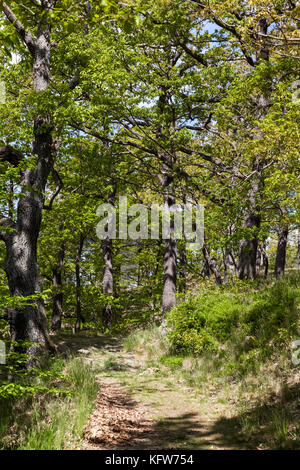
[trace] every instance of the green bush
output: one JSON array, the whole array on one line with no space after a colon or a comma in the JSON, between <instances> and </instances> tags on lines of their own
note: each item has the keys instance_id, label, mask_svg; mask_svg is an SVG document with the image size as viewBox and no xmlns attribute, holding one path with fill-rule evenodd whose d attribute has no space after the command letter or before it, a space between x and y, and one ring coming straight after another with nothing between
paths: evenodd
<instances>
[{"instance_id":1,"label":"green bush","mask_svg":"<svg viewBox=\"0 0 300 470\"><path fill-rule=\"evenodd\" d=\"M172 356L165 355L160 358L160 362L165 365L169 367L170 369L174 371L181 368L183 363L183 358L179 356L176 357Z\"/></svg>"},{"instance_id":2,"label":"green bush","mask_svg":"<svg viewBox=\"0 0 300 470\"><path fill-rule=\"evenodd\" d=\"M212 351L224 356L224 351L228 345L231 352L233 344L241 363L247 364L254 361L257 356L270 355L275 347L289 342L296 333L299 316L298 306L300 294L300 283L299 274L280 281L260 286L254 283L247 283L248 291L245 291L244 286L221 287L215 288L210 292L205 291L180 304L168 314L168 325L170 329L168 335L173 351L178 353L200 355L207 351Z\"/></svg>"},{"instance_id":3,"label":"green bush","mask_svg":"<svg viewBox=\"0 0 300 470\"><path fill-rule=\"evenodd\" d=\"M187 301L181 304L168 315L168 324L171 329L169 333L169 338L174 349L181 352L199 354L205 350L215 350L218 346L218 341L225 341L229 338L232 331L237 325L239 310L238 300L233 296L229 297L229 295L218 290L210 294L204 293L191 298Z\"/></svg>"}]
</instances>

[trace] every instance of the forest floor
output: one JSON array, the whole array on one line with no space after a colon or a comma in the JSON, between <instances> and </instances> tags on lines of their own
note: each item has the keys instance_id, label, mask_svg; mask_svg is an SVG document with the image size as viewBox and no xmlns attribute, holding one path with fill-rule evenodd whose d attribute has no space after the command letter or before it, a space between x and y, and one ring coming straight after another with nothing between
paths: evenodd
<instances>
[{"instance_id":1,"label":"forest floor","mask_svg":"<svg viewBox=\"0 0 300 470\"><path fill-rule=\"evenodd\" d=\"M93 412L86 427L85 435L80 448L94 450L107 450L128 449L132 450L149 449L242 449L256 448L255 444L242 440L230 401L220 399L213 389L203 394L193 388L190 388L171 371L154 366L146 356L125 351L119 338L105 337L92 337L80 335L69 338L60 338L57 342L60 351L68 351L82 357L96 369L99 383L99 391Z\"/></svg>"}]
</instances>

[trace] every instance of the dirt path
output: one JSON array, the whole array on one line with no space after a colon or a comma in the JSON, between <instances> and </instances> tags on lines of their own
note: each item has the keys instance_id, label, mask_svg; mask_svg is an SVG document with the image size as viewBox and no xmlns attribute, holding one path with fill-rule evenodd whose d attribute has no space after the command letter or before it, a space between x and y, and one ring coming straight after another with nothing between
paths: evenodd
<instances>
[{"instance_id":1,"label":"dirt path","mask_svg":"<svg viewBox=\"0 0 300 470\"><path fill-rule=\"evenodd\" d=\"M213 393L204 397L175 379L171 371L168 375L162 374L160 370L149 366L144 358L125 351L118 339L74 337L74 339L59 343L59 347L63 349L67 347L82 356L98 370L99 391L94 410L90 418L82 445L83 449L107 450L126 449L243 449L249 448L246 442L241 441L235 419L231 414L230 403L220 403Z\"/></svg>"}]
</instances>

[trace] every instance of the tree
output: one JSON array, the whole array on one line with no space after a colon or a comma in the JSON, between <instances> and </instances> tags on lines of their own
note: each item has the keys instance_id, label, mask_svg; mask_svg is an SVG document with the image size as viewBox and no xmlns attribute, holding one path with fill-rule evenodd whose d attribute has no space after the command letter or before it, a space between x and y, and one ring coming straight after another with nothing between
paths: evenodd
<instances>
[{"instance_id":1,"label":"tree","mask_svg":"<svg viewBox=\"0 0 300 470\"><path fill-rule=\"evenodd\" d=\"M32 154L36 156L36 165L34 169L26 170L23 174L21 185L23 189L23 195L18 202L17 217L15 221L7 217L2 217L0 235L6 246L6 253L5 268L11 295L23 297L31 296L38 292L42 292L42 285L37 260L37 241L41 222L44 199L44 194L48 177L52 170L57 149L57 144L52 134L51 119L47 109L42 109L35 117L33 125L33 133ZM42 0L40 7L40 11L35 17L36 36L32 34L15 15L8 5L2 1L1 6L3 12L18 34L20 38L25 44L32 58L33 88L36 95L46 92L50 82L51 54L51 27L49 16L53 10L55 2L51 0L47 1ZM44 308L42 299L38 299L31 305L11 310L10 317L11 341L31 340L34 344L28 347L27 352L32 360L39 349L53 349L48 333ZM15 155L21 158L19 152L13 151L9 148L6 157L15 159Z\"/></svg>"},{"instance_id":2,"label":"tree","mask_svg":"<svg viewBox=\"0 0 300 470\"><path fill-rule=\"evenodd\" d=\"M274 63L279 63L283 52L293 51L293 45L299 40L296 38L288 40L286 32L295 31L295 14L296 7L293 2L282 1L273 3L267 2L226 2L222 4L218 2L209 2L198 0L189 1L192 10L202 18L213 22L224 35L219 37L220 42L225 39L228 44L224 47L231 55L231 59L239 60L241 65L240 70L248 75L259 76L261 85L255 89L256 96L248 87L248 99L252 100L255 105L251 110L257 122L262 122L268 113L271 104L273 71ZM249 278L253 280L256 276L256 263L258 243L258 235L261 224L261 209L260 205L261 191L264 184L264 171L269 163L258 153L253 155L250 164L251 177L247 176L244 180L248 181L247 205L244 206L244 233L248 233L249 236L241 240L239 260L239 279ZM197 51L198 43L194 41L196 48L190 46L191 41L188 42L181 37L177 35L177 43L205 68L210 63ZM249 132L250 139L261 141L261 133L258 126L248 124L242 112L238 117ZM290 61L285 61L286 72L293 74L293 67ZM232 166L231 173L237 175L236 168ZM235 96L235 108L239 107L237 103L237 96ZM230 133L228 137L232 141L234 136ZM239 136L240 141L246 138ZM242 180L241 173L238 177Z\"/></svg>"}]
</instances>

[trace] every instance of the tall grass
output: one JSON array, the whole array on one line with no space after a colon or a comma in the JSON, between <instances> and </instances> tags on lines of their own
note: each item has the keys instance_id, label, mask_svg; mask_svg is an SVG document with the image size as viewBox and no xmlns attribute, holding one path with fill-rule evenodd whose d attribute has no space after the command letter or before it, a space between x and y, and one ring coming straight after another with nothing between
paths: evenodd
<instances>
[{"instance_id":1,"label":"tall grass","mask_svg":"<svg viewBox=\"0 0 300 470\"><path fill-rule=\"evenodd\" d=\"M130 333L123 341L123 346L125 350L129 352L133 351L138 354L147 355L150 359L159 358L163 354L167 352L169 348L169 342L167 336L163 334L161 328L156 325L153 325L148 328L143 330L142 329L138 329Z\"/></svg>"},{"instance_id":2,"label":"tall grass","mask_svg":"<svg viewBox=\"0 0 300 470\"><path fill-rule=\"evenodd\" d=\"M57 358L51 365L51 371L63 372L70 379L66 382L56 379L55 387L61 387L70 393L66 395L36 395L30 398L25 398L0 404L1 413L0 444L2 449L39 450L52 450L71 449L79 445L88 417L92 411L98 388L96 380L96 371L81 358ZM3 418L2 412L7 406L7 411Z\"/></svg>"}]
</instances>

